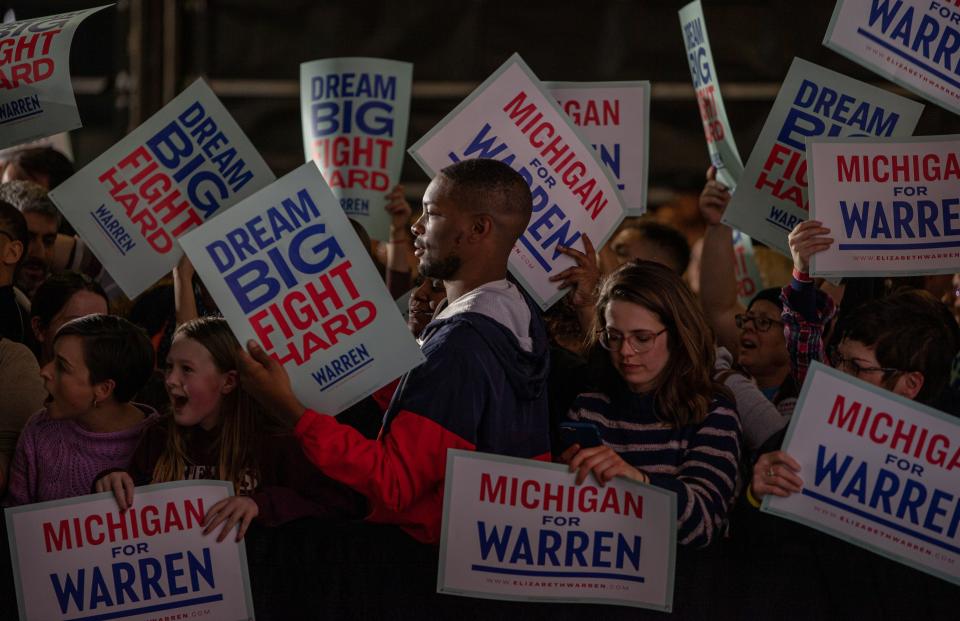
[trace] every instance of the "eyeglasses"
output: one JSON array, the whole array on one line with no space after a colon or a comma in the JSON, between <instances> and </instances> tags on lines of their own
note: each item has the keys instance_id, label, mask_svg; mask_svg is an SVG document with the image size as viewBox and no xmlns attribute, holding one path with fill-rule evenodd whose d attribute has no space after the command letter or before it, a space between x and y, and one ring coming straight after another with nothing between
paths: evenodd
<instances>
[{"instance_id":1,"label":"eyeglasses","mask_svg":"<svg viewBox=\"0 0 960 621\"><path fill-rule=\"evenodd\" d=\"M0 230L0 234L1 234L7 237L12 241L16 241L16 240L13 235L5 230L1 229Z\"/></svg>"},{"instance_id":2,"label":"eyeglasses","mask_svg":"<svg viewBox=\"0 0 960 621\"><path fill-rule=\"evenodd\" d=\"M865 373L876 373L880 372L885 374L900 373L900 369L880 367L869 367L860 365L855 358L845 358L835 346L829 350L830 360L836 368L848 374L858 378Z\"/></svg>"},{"instance_id":3,"label":"eyeglasses","mask_svg":"<svg viewBox=\"0 0 960 621\"><path fill-rule=\"evenodd\" d=\"M667 331L666 327L658 332L642 331L633 332L625 334L608 328L608 329L598 331L600 345L609 351L620 351L625 340L636 354L644 354L650 351L654 346L656 339L659 335Z\"/></svg>"},{"instance_id":4,"label":"eyeglasses","mask_svg":"<svg viewBox=\"0 0 960 621\"><path fill-rule=\"evenodd\" d=\"M777 320L766 317L749 314L737 314L735 317L735 322L738 329L746 329L747 324L752 322L757 332L765 332L769 330L773 324L783 325L782 321Z\"/></svg>"}]
</instances>

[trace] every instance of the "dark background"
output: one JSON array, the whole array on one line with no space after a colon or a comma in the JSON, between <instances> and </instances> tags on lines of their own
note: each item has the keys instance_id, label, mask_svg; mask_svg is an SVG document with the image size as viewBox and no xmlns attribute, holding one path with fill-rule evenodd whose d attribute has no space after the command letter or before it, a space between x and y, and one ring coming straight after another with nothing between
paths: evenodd
<instances>
[{"instance_id":1,"label":"dark background","mask_svg":"<svg viewBox=\"0 0 960 621\"><path fill-rule=\"evenodd\" d=\"M650 201L654 204L670 200L674 191L699 189L708 158L686 62L677 11L686 2L662 0L594 0L590 2L491 0L348 1L266 0L123 0L84 21L74 40L71 63L84 128L72 133L77 163L88 162L153 113L199 75L206 78L279 177L303 162L298 96L299 63L313 59L341 56L374 56L414 62L414 84L408 140L411 145L515 51L521 55L543 81L651 80ZM906 92L821 45L835 3L831 0L804 2L781 0L734 1L702 0L722 92L741 156L745 163L794 55L899 93ZM19 19L96 6L98 1L34 0L15 2L0 0L0 6L14 8ZM917 130L918 135L960 133L960 117L928 102ZM419 198L427 176L407 157L403 176L411 198Z\"/></svg>"}]
</instances>

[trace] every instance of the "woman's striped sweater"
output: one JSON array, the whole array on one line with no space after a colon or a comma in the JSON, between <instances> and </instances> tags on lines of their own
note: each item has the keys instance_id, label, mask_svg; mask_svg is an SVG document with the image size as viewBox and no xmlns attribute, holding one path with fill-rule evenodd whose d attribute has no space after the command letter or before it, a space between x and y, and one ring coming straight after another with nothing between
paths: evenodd
<instances>
[{"instance_id":1,"label":"woman's striped sweater","mask_svg":"<svg viewBox=\"0 0 960 621\"><path fill-rule=\"evenodd\" d=\"M677 428L657 419L652 396L625 392L612 398L604 393L588 393L579 395L571 406L568 419L596 423L604 444L612 448L629 464L645 472L652 484L677 493L678 540L682 545L705 547L717 538L725 528L727 512L732 507L736 491L741 445L741 426L734 404L718 394L711 403L710 411L701 424Z\"/></svg>"}]
</instances>

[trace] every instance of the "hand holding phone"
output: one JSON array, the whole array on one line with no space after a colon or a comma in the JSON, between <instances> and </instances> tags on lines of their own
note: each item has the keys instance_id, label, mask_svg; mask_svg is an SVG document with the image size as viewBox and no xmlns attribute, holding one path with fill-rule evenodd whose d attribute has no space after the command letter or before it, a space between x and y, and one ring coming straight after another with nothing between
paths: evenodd
<instances>
[{"instance_id":1,"label":"hand holding phone","mask_svg":"<svg viewBox=\"0 0 960 621\"><path fill-rule=\"evenodd\" d=\"M559 443L561 452L566 450L571 446L575 444L579 445L581 449L600 446L602 442L598 428L594 423L578 421L564 421L559 424Z\"/></svg>"}]
</instances>

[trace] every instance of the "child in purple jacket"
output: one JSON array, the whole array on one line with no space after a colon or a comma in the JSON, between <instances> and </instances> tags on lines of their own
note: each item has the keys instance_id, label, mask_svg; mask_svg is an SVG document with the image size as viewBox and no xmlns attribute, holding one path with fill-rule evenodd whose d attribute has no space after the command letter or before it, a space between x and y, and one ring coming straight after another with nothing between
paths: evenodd
<instances>
[{"instance_id":1,"label":"child in purple jacket","mask_svg":"<svg viewBox=\"0 0 960 621\"><path fill-rule=\"evenodd\" d=\"M11 468L9 486L4 505L13 506L66 498L90 493L92 480L105 469L126 467L145 429L156 417L155 409L129 401L145 383L152 372L154 359L153 349L145 333L133 324L119 317L97 314L75 319L61 327L54 338L54 358L40 370L49 395L44 408L32 416L21 433Z\"/></svg>"}]
</instances>

